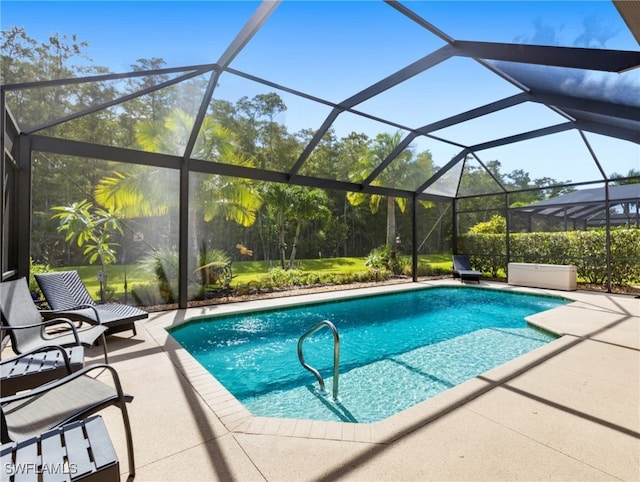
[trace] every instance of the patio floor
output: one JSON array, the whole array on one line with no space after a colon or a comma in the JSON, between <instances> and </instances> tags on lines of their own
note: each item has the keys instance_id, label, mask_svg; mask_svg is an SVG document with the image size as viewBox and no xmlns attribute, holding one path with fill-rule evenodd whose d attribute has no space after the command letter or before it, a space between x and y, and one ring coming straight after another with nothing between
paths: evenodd
<instances>
[{"instance_id":1,"label":"patio floor","mask_svg":"<svg viewBox=\"0 0 640 482\"><path fill-rule=\"evenodd\" d=\"M549 292L569 298L576 302L532 317L529 321L566 336L377 424L357 424L301 421L253 417L168 335L165 329L193 317L358 294L362 290L355 290L206 307L151 314L149 320L137 323L139 335L117 334L108 339L110 361L118 370L125 390L136 398L129 406L136 456L136 481L213 480L261 481L344 480L377 481L423 480L640 480L640 300L630 296L585 292ZM111 407L102 412L120 458L124 481L128 465L119 410ZM504 283L481 283L485 286L508 290L539 293L547 290L511 287ZM369 292L415 288L415 283L365 289ZM87 362L101 361L100 349L91 349ZM452 284L452 279L419 283L423 285Z\"/></svg>"}]
</instances>

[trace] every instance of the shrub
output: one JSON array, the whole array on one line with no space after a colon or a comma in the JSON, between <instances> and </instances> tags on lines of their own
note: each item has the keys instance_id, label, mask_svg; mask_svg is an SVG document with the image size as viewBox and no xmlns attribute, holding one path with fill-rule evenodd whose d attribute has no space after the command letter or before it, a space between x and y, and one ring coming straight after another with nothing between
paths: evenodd
<instances>
[{"instance_id":1,"label":"shrub","mask_svg":"<svg viewBox=\"0 0 640 482\"><path fill-rule=\"evenodd\" d=\"M388 270L397 275L402 273L403 269L403 265L396 251L392 250L390 246L385 245L380 247L379 247L372 250L365 260L365 266L371 269L384 270Z\"/></svg>"},{"instance_id":2,"label":"shrub","mask_svg":"<svg viewBox=\"0 0 640 482\"><path fill-rule=\"evenodd\" d=\"M493 214L489 221L484 222L480 222L470 228L469 231L470 234L502 234L506 233L506 217L495 214Z\"/></svg>"},{"instance_id":3,"label":"shrub","mask_svg":"<svg viewBox=\"0 0 640 482\"><path fill-rule=\"evenodd\" d=\"M198 266L211 265L210 269L198 269L190 273L188 288L189 299L204 299L205 286L217 284L226 289L231 281L230 259L222 250L203 251L198 256ZM159 296L164 303L174 303L177 299L178 287L179 255L176 248L162 248L144 257L140 265L148 271L155 274L158 284Z\"/></svg>"},{"instance_id":4,"label":"shrub","mask_svg":"<svg viewBox=\"0 0 640 482\"><path fill-rule=\"evenodd\" d=\"M373 249L366 258L364 263L367 268L374 269L387 269L389 265L390 256L391 252L391 248L387 245L376 248Z\"/></svg>"},{"instance_id":5,"label":"shrub","mask_svg":"<svg viewBox=\"0 0 640 482\"><path fill-rule=\"evenodd\" d=\"M458 242L461 252L467 253L474 268L484 273L490 273L493 278L497 276L500 270L506 270L506 243L505 236L501 234L468 234L460 236Z\"/></svg>"},{"instance_id":6,"label":"shrub","mask_svg":"<svg viewBox=\"0 0 640 482\"><path fill-rule=\"evenodd\" d=\"M177 249L169 248L161 248L156 251L145 256L142 260L142 266L148 271L154 273L159 282L168 283L178 279L179 263L179 255Z\"/></svg>"},{"instance_id":7,"label":"shrub","mask_svg":"<svg viewBox=\"0 0 640 482\"><path fill-rule=\"evenodd\" d=\"M392 276L391 272L385 269L371 269L362 272L346 273L329 273L305 272L301 270L292 269L286 270L278 267L272 269L265 275L261 276L256 280L236 286L236 292L239 294L248 294L254 292L264 292L293 287L295 286L300 287L311 286L320 284L339 285L343 285L358 282L380 281L388 279Z\"/></svg>"},{"instance_id":8,"label":"shrub","mask_svg":"<svg viewBox=\"0 0 640 482\"><path fill-rule=\"evenodd\" d=\"M587 231L579 231L544 233L514 233L510 235L510 257L512 262L522 262L560 264L573 264L577 266L577 274L580 279L593 284L603 284L607 280L606 249L606 231L602 229L592 229ZM617 285L633 284L640 282L640 263L638 259L640 251L640 229L623 227L610 230L611 268L611 283ZM459 246L462 252L468 253L475 268L496 276L501 268L506 270L506 241L504 235L488 234L467 234L459 238Z\"/></svg>"},{"instance_id":9,"label":"shrub","mask_svg":"<svg viewBox=\"0 0 640 482\"><path fill-rule=\"evenodd\" d=\"M640 283L640 261L638 258L640 255L640 229L617 228L611 231L611 250L613 259L611 273L612 283L619 285L627 284L636 284Z\"/></svg>"},{"instance_id":10,"label":"shrub","mask_svg":"<svg viewBox=\"0 0 640 482\"><path fill-rule=\"evenodd\" d=\"M52 271L51 266L47 264L35 263L30 258L29 284L29 288L32 296L37 297L37 299L41 299L43 296L38 284L34 276L36 274L46 273Z\"/></svg>"},{"instance_id":11,"label":"shrub","mask_svg":"<svg viewBox=\"0 0 640 482\"><path fill-rule=\"evenodd\" d=\"M152 283L148 283L144 284L139 284L134 286L131 291L134 298L139 305L151 306L160 304L164 302L162 298L158 284Z\"/></svg>"},{"instance_id":12,"label":"shrub","mask_svg":"<svg viewBox=\"0 0 640 482\"><path fill-rule=\"evenodd\" d=\"M227 254L221 250L210 250L208 251L203 249L200 253L198 260L198 269L194 272L199 275L203 286L210 285L218 285L224 288L228 287L231 281L232 277L230 265L231 260Z\"/></svg>"}]
</instances>

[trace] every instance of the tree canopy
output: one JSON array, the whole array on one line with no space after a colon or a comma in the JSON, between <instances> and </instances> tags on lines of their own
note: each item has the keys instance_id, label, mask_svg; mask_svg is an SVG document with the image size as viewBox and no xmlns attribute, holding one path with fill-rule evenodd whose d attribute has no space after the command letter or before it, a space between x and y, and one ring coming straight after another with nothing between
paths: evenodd
<instances>
[{"instance_id":1,"label":"tree canopy","mask_svg":"<svg viewBox=\"0 0 640 482\"><path fill-rule=\"evenodd\" d=\"M145 217L166 217L165 228L176 227L177 193L177 174L168 169L151 168L135 162L136 150L183 156L207 80L200 75L164 89L150 90L137 97L132 94L168 82L170 74L141 76L122 82L82 83L50 88L9 92L11 106L17 106L19 125L31 128L41 126L52 120L131 94L131 98L115 107L92 112L63 123L53 123L42 130L42 134L131 149L131 164L37 152L33 156L33 223L32 250L35 258L55 265L80 259L81 254L69 243L60 238L51 219L51 208L87 200L121 216L123 233L118 241L133 257L145 254L130 241L146 229L147 247L158 250L176 240L145 225ZM280 259L281 265L292 265L297 256L365 255L374 247L393 244L398 234L404 240L411 239L411 221L406 209L408 198L304 188L191 173L190 238L194 258L203 244L233 253L237 243L251 247L257 259ZM307 127L293 133L283 120L288 108L280 93L268 89L249 97L244 95L235 100L215 98L210 103L190 157L207 161L288 172L315 132ZM321 139L302 168L301 174L361 183L366 181L381 163L389 161L372 181L371 185L413 190L417 179L424 179L439 170L428 149L418 151L411 143L401 150L402 135L400 131L380 132L372 138L355 130L340 138L332 128ZM75 35L53 34L45 42L31 38L21 27L11 27L2 33L2 75L4 84L64 78L107 72L108 68L95 65L88 56L89 45ZM459 189L480 196L498 183L523 191L512 196L511 203L527 203L562 192L562 182L549 178L533 179L522 168L505 174L499 160L492 160L483 167L465 161ZM421 202L421 223L429 229L439 222L450 222L433 203ZM140 59L130 66L133 72L166 67L163 58ZM496 197L484 197L480 203L487 212L505 208ZM486 219L486 213L469 214L469 226ZM477 201L470 198L468 203L478 209ZM546 191L532 188L554 186Z\"/></svg>"}]
</instances>

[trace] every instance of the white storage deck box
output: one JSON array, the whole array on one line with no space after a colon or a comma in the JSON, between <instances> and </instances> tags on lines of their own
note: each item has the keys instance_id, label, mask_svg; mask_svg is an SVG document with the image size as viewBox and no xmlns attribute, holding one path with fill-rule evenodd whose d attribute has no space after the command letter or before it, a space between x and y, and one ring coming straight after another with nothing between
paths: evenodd
<instances>
[{"instance_id":1,"label":"white storage deck box","mask_svg":"<svg viewBox=\"0 0 640 482\"><path fill-rule=\"evenodd\" d=\"M508 263L508 284L531 287L572 291L577 289L577 267L573 265L531 264L533 263Z\"/></svg>"}]
</instances>

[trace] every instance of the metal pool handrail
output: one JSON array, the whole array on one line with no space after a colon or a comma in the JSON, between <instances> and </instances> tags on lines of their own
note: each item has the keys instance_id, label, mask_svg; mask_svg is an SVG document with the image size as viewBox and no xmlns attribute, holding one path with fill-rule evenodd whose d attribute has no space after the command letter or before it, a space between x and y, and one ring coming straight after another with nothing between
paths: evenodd
<instances>
[{"instance_id":1,"label":"metal pool handrail","mask_svg":"<svg viewBox=\"0 0 640 482\"><path fill-rule=\"evenodd\" d=\"M327 319L316 324L301 336L298 342L298 357L302 366L313 373L316 377L319 383L321 391L325 391L325 386L323 378L317 370L306 363L303 356L302 348L302 344L305 338L322 328L327 327L332 331L334 340L334 354L333 377L333 399L336 400L338 396L339 370L339 359L340 345L338 332L335 326Z\"/></svg>"}]
</instances>

